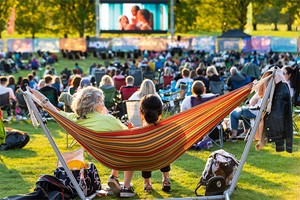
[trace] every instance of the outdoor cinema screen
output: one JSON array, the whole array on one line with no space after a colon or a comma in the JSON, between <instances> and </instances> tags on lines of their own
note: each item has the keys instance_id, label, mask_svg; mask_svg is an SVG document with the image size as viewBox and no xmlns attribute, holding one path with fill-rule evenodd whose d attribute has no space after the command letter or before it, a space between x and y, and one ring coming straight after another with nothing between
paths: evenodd
<instances>
[{"instance_id":1,"label":"outdoor cinema screen","mask_svg":"<svg viewBox=\"0 0 300 200\"><path fill-rule=\"evenodd\" d=\"M100 6L100 26L101 32L114 33L164 33L168 31L168 4L166 0L127 0L102 0Z\"/></svg>"}]
</instances>

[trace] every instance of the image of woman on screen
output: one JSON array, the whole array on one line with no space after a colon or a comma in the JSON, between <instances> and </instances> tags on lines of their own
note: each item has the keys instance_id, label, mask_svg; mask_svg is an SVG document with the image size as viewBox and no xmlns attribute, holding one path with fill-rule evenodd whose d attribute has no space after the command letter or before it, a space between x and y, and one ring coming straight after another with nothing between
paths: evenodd
<instances>
[{"instance_id":1,"label":"image of woman on screen","mask_svg":"<svg viewBox=\"0 0 300 200\"><path fill-rule=\"evenodd\" d=\"M134 30L136 29L134 24L129 24L129 20L127 16L125 15L123 15L119 17L119 30Z\"/></svg>"},{"instance_id":2,"label":"image of woman on screen","mask_svg":"<svg viewBox=\"0 0 300 200\"><path fill-rule=\"evenodd\" d=\"M137 13L137 17L140 24L139 29L142 30L152 30L151 22L152 20L151 21L151 16L150 12L146 9L140 9Z\"/></svg>"}]
</instances>

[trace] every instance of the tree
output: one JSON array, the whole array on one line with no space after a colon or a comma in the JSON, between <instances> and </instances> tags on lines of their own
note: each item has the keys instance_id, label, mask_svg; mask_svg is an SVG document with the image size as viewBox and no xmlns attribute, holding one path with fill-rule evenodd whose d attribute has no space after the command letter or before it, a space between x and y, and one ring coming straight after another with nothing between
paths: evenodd
<instances>
[{"instance_id":1,"label":"tree","mask_svg":"<svg viewBox=\"0 0 300 200\"><path fill-rule=\"evenodd\" d=\"M251 0L223 0L224 18L224 23L226 23L226 27L225 25L223 31L225 31L229 29L236 29L243 30L247 22L247 8Z\"/></svg>"},{"instance_id":2,"label":"tree","mask_svg":"<svg viewBox=\"0 0 300 200\"><path fill-rule=\"evenodd\" d=\"M9 17L11 13L12 9L16 4L17 3L16 0L12 0L6 1L7 0L3 0L1 1L0 2L0 11L1 9L0 15L0 38L2 38L2 34L1 33L6 29Z\"/></svg>"},{"instance_id":3,"label":"tree","mask_svg":"<svg viewBox=\"0 0 300 200\"><path fill-rule=\"evenodd\" d=\"M298 16L300 16L300 8L299 10L300 5L300 1L291 0L287 0L285 3L285 5L282 9L281 12L283 15L283 20L287 25L287 29L288 31L292 31L292 25L297 17Z\"/></svg>"},{"instance_id":4,"label":"tree","mask_svg":"<svg viewBox=\"0 0 300 200\"><path fill-rule=\"evenodd\" d=\"M257 30L257 26L260 14L261 15L264 11L265 13L265 9L268 7L272 0L252 0L252 4L253 20L253 30Z\"/></svg>"},{"instance_id":5,"label":"tree","mask_svg":"<svg viewBox=\"0 0 300 200\"><path fill-rule=\"evenodd\" d=\"M45 32L47 29L47 25L48 20L47 16L47 12L49 12L46 5L47 1L41 0L29 0L25 1L19 1L19 2L16 8L16 29L19 34L27 33L31 34L33 39L35 38L35 34Z\"/></svg>"},{"instance_id":6,"label":"tree","mask_svg":"<svg viewBox=\"0 0 300 200\"><path fill-rule=\"evenodd\" d=\"M181 33L192 31L190 30L195 30L193 26L197 15L197 13L195 9L195 6L197 6L197 2L195 2L192 0L181 0L179 4L179 2L176 3L174 7L175 17L175 28L177 32L183 32Z\"/></svg>"},{"instance_id":7,"label":"tree","mask_svg":"<svg viewBox=\"0 0 300 200\"><path fill-rule=\"evenodd\" d=\"M85 32L93 32L95 25L95 5L93 1L81 0L51 0L49 1L56 13L52 15L52 19L55 25L52 30L62 33L66 38L68 34L76 32L79 34L79 37L83 37Z\"/></svg>"}]
</instances>

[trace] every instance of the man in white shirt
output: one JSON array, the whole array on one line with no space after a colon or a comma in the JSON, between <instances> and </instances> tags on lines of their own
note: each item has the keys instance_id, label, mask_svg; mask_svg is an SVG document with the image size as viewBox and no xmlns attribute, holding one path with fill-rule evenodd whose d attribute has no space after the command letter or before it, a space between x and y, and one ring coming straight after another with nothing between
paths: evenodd
<instances>
[{"instance_id":1,"label":"man in white shirt","mask_svg":"<svg viewBox=\"0 0 300 200\"><path fill-rule=\"evenodd\" d=\"M5 76L1 76L0 79L0 95L7 93L9 93L9 100L10 104L3 107L7 112L7 121L10 121L11 119L11 107L13 104L14 106L16 102L16 98L12 89L7 87L8 80ZM4 99L0 99L3 101L4 101Z\"/></svg>"},{"instance_id":2,"label":"man in white shirt","mask_svg":"<svg viewBox=\"0 0 300 200\"><path fill-rule=\"evenodd\" d=\"M190 82L191 84L193 81L194 80L189 77L190 73L190 70L186 68L185 67L182 71L182 77L184 78L179 79L176 83L176 84L175 88L179 88L180 86L180 84L186 84Z\"/></svg>"}]
</instances>

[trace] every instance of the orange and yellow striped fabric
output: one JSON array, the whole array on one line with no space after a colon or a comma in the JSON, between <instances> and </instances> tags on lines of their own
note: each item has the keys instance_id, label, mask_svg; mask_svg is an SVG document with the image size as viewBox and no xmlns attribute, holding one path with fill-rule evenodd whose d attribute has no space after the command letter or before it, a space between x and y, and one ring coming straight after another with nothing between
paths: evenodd
<instances>
[{"instance_id":1,"label":"orange and yellow striped fabric","mask_svg":"<svg viewBox=\"0 0 300 200\"><path fill-rule=\"evenodd\" d=\"M241 104L247 97L250 93L252 86L252 82L250 84L204 103L183 112L170 117L161 121L156 125L112 132L95 132L79 125L69 120L57 113L50 110L47 110L60 125L93 156L100 162L111 169L122 170L139 170L150 171L162 168L173 162L194 144L225 118L230 112Z\"/></svg>"}]
</instances>

